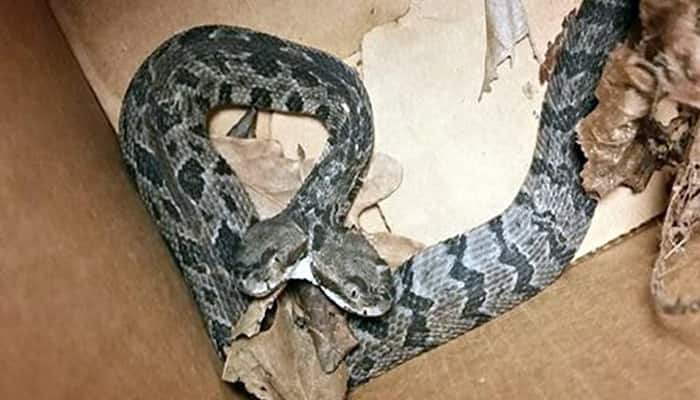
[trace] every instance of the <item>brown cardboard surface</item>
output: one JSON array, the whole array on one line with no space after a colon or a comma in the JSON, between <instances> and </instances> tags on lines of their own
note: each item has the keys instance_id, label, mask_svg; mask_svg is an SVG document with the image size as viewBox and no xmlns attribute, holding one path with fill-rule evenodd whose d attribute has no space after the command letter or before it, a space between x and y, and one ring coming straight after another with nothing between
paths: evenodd
<instances>
[{"instance_id":1,"label":"brown cardboard surface","mask_svg":"<svg viewBox=\"0 0 700 400\"><path fill-rule=\"evenodd\" d=\"M700 399L700 342L696 324L680 331L658 321L652 308L648 285L650 269L656 256L659 229L655 223L620 243L570 268L560 279L538 296L491 322L370 382L353 393L352 400L473 399Z\"/></svg>"},{"instance_id":2,"label":"brown cardboard surface","mask_svg":"<svg viewBox=\"0 0 700 400\"><path fill-rule=\"evenodd\" d=\"M409 0L329 0L325 1L309 0L209 0L194 2L183 0L129 0L123 1L93 0L88 2L76 0L49 0L51 6L74 51L110 120L115 123L123 94L132 75L140 63L156 46L176 32L201 24L223 24L244 26L272 33L329 51L341 57L347 57L358 50L362 35L373 26L392 20L406 12Z\"/></svg>"},{"instance_id":3,"label":"brown cardboard surface","mask_svg":"<svg viewBox=\"0 0 700 400\"><path fill-rule=\"evenodd\" d=\"M34 0L19 5L0 2L0 111L0 131L5 136L0 147L0 354L0 399L77 399L112 398L226 399L238 397L219 379L220 367L186 288L122 168L113 133L43 1ZM648 275L656 254L658 229L652 226L569 269L559 281L529 302L491 322L368 383L350 396L354 399L514 399L700 399L700 341L692 331L679 331L656 320L648 293ZM84 39L96 48L106 39L122 44L124 33L144 37L139 51L125 50L132 65L114 79L123 85L149 43L157 43L163 37L150 37L147 17L137 17L140 31L127 18L105 28L101 36L87 29ZM110 24L83 11L98 5L118 20L120 8L131 2L55 2L51 5L74 5L75 13L96 26ZM132 15L161 12L165 2L146 2L128 12ZM98 68L82 65L86 73L109 70L110 54L106 50ZM114 62L126 59L112 46ZM99 94L100 82L92 80L94 90Z\"/></svg>"},{"instance_id":4,"label":"brown cardboard surface","mask_svg":"<svg viewBox=\"0 0 700 400\"><path fill-rule=\"evenodd\" d=\"M189 294L123 169L114 135L44 1L33 0L20 3L0 1L0 100L2 141L0 151L0 399L235 399L232 391L219 378L221 366L212 349L202 323Z\"/></svg>"}]
</instances>

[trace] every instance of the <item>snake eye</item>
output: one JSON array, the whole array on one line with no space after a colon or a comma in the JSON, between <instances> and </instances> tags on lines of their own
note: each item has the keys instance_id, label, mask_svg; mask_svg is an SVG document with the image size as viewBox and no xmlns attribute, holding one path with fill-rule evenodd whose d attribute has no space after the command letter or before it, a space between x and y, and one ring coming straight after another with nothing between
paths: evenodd
<instances>
[{"instance_id":1,"label":"snake eye","mask_svg":"<svg viewBox=\"0 0 700 400\"><path fill-rule=\"evenodd\" d=\"M359 287L355 284L351 282L346 282L345 286L345 290L347 294L350 298L354 300L358 298L359 294Z\"/></svg>"}]
</instances>

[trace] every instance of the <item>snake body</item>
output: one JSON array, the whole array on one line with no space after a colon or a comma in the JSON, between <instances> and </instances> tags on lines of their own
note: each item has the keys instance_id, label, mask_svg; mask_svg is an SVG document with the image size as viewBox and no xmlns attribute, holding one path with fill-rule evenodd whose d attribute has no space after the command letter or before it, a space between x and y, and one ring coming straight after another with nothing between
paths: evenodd
<instances>
[{"instance_id":1,"label":"snake body","mask_svg":"<svg viewBox=\"0 0 700 400\"><path fill-rule=\"evenodd\" d=\"M120 121L120 142L126 166L192 291L214 345L222 358L230 341L230 330L250 301L241 288L241 280L252 267L235 262L247 231L259 225L254 207L235 174L212 147L207 136L207 116L216 106L235 105L310 115L322 121L329 134L327 150L283 214L300 224L319 247L345 215L354 189L371 154L373 139L372 110L366 91L354 71L327 53L247 29L222 26L207 26L190 29L167 40L146 59L133 77L124 99ZM351 385L358 384L490 320L533 296L557 278L576 252L590 224L596 203L581 189L579 175L583 160L575 142L574 124L595 106L594 90L608 52L623 38L636 14L636 2L624 0L585 0L569 27L545 95L536 147L529 173L510 207L484 224L429 247L405 262L391 277L394 304L386 314L371 318L349 315L350 325L360 344L347 358Z\"/></svg>"}]
</instances>

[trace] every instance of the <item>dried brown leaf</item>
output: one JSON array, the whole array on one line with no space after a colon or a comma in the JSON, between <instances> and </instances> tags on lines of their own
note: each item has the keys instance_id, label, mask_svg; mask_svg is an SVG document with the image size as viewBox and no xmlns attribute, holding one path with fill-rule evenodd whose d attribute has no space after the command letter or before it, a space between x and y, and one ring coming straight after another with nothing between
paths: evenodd
<instances>
[{"instance_id":1,"label":"dried brown leaf","mask_svg":"<svg viewBox=\"0 0 700 400\"><path fill-rule=\"evenodd\" d=\"M308 317L306 327L312 338L320 364L324 372L331 373L336 370L347 354L359 344L349 328L343 312L324 296L321 290L315 286L305 283L294 285L294 293L296 297L296 301Z\"/></svg>"},{"instance_id":2,"label":"dried brown leaf","mask_svg":"<svg viewBox=\"0 0 700 400\"><path fill-rule=\"evenodd\" d=\"M391 267L397 267L414 255L426 247L424 244L409 238L387 232L368 233L367 237L370 242L375 248L379 254L387 263Z\"/></svg>"},{"instance_id":3,"label":"dried brown leaf","mask_svg":"<svg viewBox=\"0 0 700 400\"><path fill-rule=\"evenodd\" d=\"M700 36L697 29L697 17L700 13L700 4L693 0L681 0L669 1L647 0L641 2L641 17L644 28L644 39L652 51L658 51L653 58L654 64L661 68L657 76L659 81L660 91L667 94L669 98L679 103L690 105L696 108L700 108L700 87L697 82L700 77Z\"/></svg>"},{"instance_id":4,"label":"dried brown leaf","mask_svg":"<svg viewBox=\"0 0 700 400\"><path fill-rule=\"evenodd\" d=\"M213 137L212 141L216 149L227 161L234 170L251 197L262 218L270 217L282 210L295 194L315 164L315 160L306 158L305 150L301 147L297 148L298 160L285 157L282 147L278 141L267 139L246 139L226 137ZM402 168L396 160L385 154L378 153L373 156L366 176L348 216L348 225L360 227L359 214L386 198L399 187L402 177Z\"/></svg>"},{"instance_id":5,"label":"dried brown leaf","mask_svg":"<svg viewBox=\"0 0 700 400\"><path fill-rule=\"evenodd\" d=\"M280 297L278 308L271 328L251 338L244 337L232 342L224 368L223 379L230 382L241 382L248 392L263 400L280 400L341 399L345 397L348 374L346 366L342 365L331 374L325 374L317 357L312 336L307 328L308 317L295 301L290 292L286 291Z\"/></svg>"},{"instance_id":6,"label":"dried brown leaf","mask_svg":"<svg viewBox=\"0 0 700 400\"><path fill-rule=\"evenodd\" d=\"M567 29L569 25L575 17L577 11L574 7L563 20L561 26L561 30L557 35L554 40L547 43L547 49L543 61L540 65L539 74L539 79L541 85L548 81L550 76L556 65L560 49L563 44Z\"/></svg>"},{"instance_id":7,"label":"dried brown leaf","mask_svg":"<svg viewBox=\"0 0 700 400\"><path fill-rule=\"evenodd\" d=\"M246 114L246 109L235 107L228 107L219 109L212 113L208 121L208 125L211 137L216 138L225 137L233 125L234 125ZM270 124L272 116L272 112L260 111L257 112L257 119L253 136L260 139L269 139L272 137Z\"/></svg>"},{"instance_id":8,"label":"dried brown leaf","mask_svg":"<svg viewBox=\"0 0 700 400\"><path fill-rule=\"evenodd\" d=\"M665 314L682 314L700 311L700 296L683 296L683 292L700 291L700 285L687 285L697 279L680 279L682 269L687 274L695 260L683 256L689 247L700 250L700 243L692 247L691 238L700 225L700 140L697 136L698 112L700 105L700 35L697 28L697 17L700 13L700 3L692 0L642 0L640 9L642 26L639 43L619 48L612 53L596 92L599 99L599 106L578 125L579 139L588 159L582 173L584 188L600 197L619 185L627 185L638 191L644 188L653 170L664 165L678 167L668 210L664 221L660 251L651 278L651 292L658 310ZM694 278L700 277L700 270L693 268Z\"/></svg>"},{"instance_id":9,"label":"dried brown leaf","mask_svg":"<svg viewBox=\"0 0 700 400\"><path fill-rule=\"evenodd\" d=\"M695 273L694 279L698 276L697 260L683 257L683 253L700 227L700 139L697 135L696 125L696 136L688 154L688 162L679 169L672 190L672 194L668 210L663 225L660 252L655 264L651 280L651 289L656 306L662 313L675 315L700 311L700 296L684 296L678 292L688 290L689 283L693 281L681 277L681 272L696 267L689 272ZM677 288L673 293L667 288L666 281L674 277ZM700 242L695 238L695 248L699 246ZM700 288L696 285L692 288L697 292Z\"/></svg>"},{"instance_id":10,"label":"dried brown leaf","mask_svg":"<svg viewBox=\"0 0 700 400\"><path fill-rule=\"evenodd\" d=\"M237 322L232 331L231 337L235 340L240 337L243 336L250 338L257 334L261 331L263 322L273 308L276 301L286 285L284 285L264 298L254 299L249 305L245 312Z\"/></svg>"},{"instance_id":11,"label":"dried brown leaf","mask_svg":"<svg viewBox=\"0 0 700 400\"><path fill-rule=\"evenodd\" d=\"M643 190L656 167L654 158L638 133L641 121L651 110L652 100L649 94L641 91L632 85L632 74L637 81L645 80L645 70L639 67L639 56L628 47L617 47L611 54L595 93L600 103L588 116L579 122L577 129L581 146L588 160L581 174L584 188L590 193L601 197L620 185L626 185L636 191Z\"/></svg>"},{"instance_id":12,"label":"dried brown leaf","mask_svg":"<svg viewBox=\"0 0 700 400\"><path fill-rule=\"evenodd\" d=\"M360 215L365 211L389 196L400 186L402 179L402 168L398 161L388 155L381 153L377 153L372 157L366 177L363 179L363 183L347 216L346 225L350 226L354 226L362 228L360 222Z\"/></svg>"},{"instance_id":13,"label":"dried brown leaf","mask_svg":"<svg viewBox=\"0 0 700 400\"><path fill-rule=\"evenodd\" d=\"M268 139L245 139L225 137L212 138L213 144L217 150L227 161L239 178L250 195L262 218L271 217L283 209L301 185L300 174L301 161L284 157L281 145L277 141Z\"/></svg>"},{"instance_id":14,"label":"dried brown leaf","mask_svg":"<svg viewBox=\"0 0 700 400\"><path fill-rule=\"evenodd\" d=\"M676 166L680 163L691 136L691 129L697 118L697 109L700 104L700 87L696 84L700 73L700 37L695 27L698 5L697 1L683 0L669 1L647 0L641 2L641 41L632 48L622 47L613 52L596 92L600 102L598 108L580 123L580 141L589 160L582 174L585 189L599 197L620 185L627 185L637 192L644 188L653 171L664 165Z\"/></svg>"}]
</instances>

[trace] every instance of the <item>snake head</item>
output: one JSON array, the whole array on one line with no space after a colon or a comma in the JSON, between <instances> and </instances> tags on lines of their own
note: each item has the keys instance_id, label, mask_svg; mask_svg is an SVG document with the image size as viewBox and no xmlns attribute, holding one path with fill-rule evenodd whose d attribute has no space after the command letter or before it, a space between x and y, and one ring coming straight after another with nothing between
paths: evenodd
<instances>
[{"instance_id":1,"label":"snake head","mask_svg":"<svg viewBox=\"0 0 700 400\"><path fill-rule=\"evenodd\" d=\"M249 296L258 297L264 297L271 293L284 283L289 280L295 263L305 253L307 242L307 236L301 228L290 218L284 214L279 214L269 219L261 221L250 227L244 235L236 255L236 267L243 275L241 290Z\"/></svg>"},{"instance_id":2,"label":"snake head","mask_svg":"<svg viewBox=\"0 0 700 400\"><path fill-rule=\"evenodd\" d=\"M391 273L388 267L365 237L358 232L350 230L325 232L323 244L310 252L311 263L310 267L313 280L322 290L327 297L342 309L350 313L368 317L380 316L386 313L393 305L394 291Z\"/></svg>"}]
</instances>

